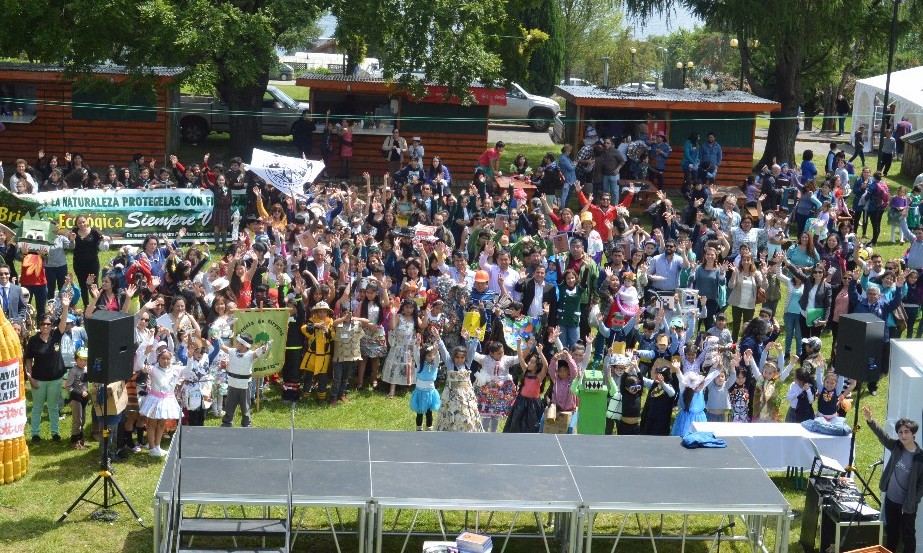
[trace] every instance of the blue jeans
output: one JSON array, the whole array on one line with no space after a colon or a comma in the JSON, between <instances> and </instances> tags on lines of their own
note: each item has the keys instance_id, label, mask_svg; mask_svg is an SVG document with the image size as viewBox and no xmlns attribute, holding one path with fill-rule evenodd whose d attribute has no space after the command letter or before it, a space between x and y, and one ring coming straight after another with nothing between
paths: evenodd
<instances>
[{"instance_id":1,"label":"blue jeans","mask_svg":"<svg viewBox=\"0 0 923 553\"><path fill-rule=\"evenodd\" d=\"M791 346L793 337L796 345L796 353L800 357L802 348L802 336L800 318L800 313L793 313L785 312L783 318L785 329L785 354L789 355L791 351Z\"/></svg>"},{"instance_id":2,"label":"blue jeans","mask_svg":"<svg viewBox=\"0 0 923 553\"><path fill-rule=\"evenodd\" d=\"M611 205L616 205L619 201L619 175L603 176L603 192L610 194L612 200Z\"/></svg>"},{"instance_id":3,"label":"blue jeans","mask_svg":"<svg viewBox=\"0 0 923 553\"><path fill-rule=\"evenodd\" d=\"M32 435L36 436L40 435L40 425L43 411L47 405L51 435L59 435L59 416L60 400L62 393L62 379L58 379L51 381L37 381L38 388L32 390L33 403L31 413L31 427Z\"/></svg>"},{"instance_id":4,"label":"blue jeans","mask_svg":"<svg viewBox=\"0 0 923 553\"><path fill-rule=\"evenodd\" d=\"M36 311L36 319L37 321L45 315L48 296L48 292L47 285L26 285L26 287L30 292L32 299L34 299Z\"/></svg>"},{"instance_id":5,"label":"blue jeans","mask_svg":"<svg viewBox=\"0 0 923 553\"><path fill-rule=\"evenodd\" d=\"M844 114L842 115L838 115L838 134L844 134L845 130L845 124L847 116Z\"/></svg>"},{"instance_id":6,"label":"blue jeans","mask_svg":"<svg viewBox=\"0 0 923 553\"><path fill-rule=\"evenodd\" d=\"M562 326L560 326L562 343L566 349L570 349L579 339L580 330L579 326L575 327Z\"/></svg>"},{"instance_id":7,"label":"blue jeans","mask_svg":"<svg viewBox=\"0 0 923 553\"><path fill-rule=\"evenodd\" d=\"M572 186L572 183L566 182L562 186L561 201L560 207L563 209L566 205L570 195Z\"/></svg>"}]
</instances>

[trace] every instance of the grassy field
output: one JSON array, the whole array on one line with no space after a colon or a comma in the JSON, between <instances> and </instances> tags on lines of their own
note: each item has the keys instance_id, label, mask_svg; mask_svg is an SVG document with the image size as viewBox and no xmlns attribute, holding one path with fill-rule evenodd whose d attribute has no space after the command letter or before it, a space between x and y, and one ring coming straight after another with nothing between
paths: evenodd
<instances>
[{"instance_id":1,"label":"grassy field","mask_svg":"<svg viewBox=\"0 0 923 553\"><path fill-rule=\"evenodd\" d=\"M33 462L25 479L0 488L0 551L45 553L52 551L145 553L152 550L152 532L133 522L124 506L116 507L122 516L113 524L90 521L91 506L82 505L61 525L54 522L90 482L98 465L97 448L82 452L69 449L66 440L69 418L60 422L65 440L60 443L43 442L30 447ZM352 394L350 403L333 408L311 402L299 405L295 419L297 428L322 429L377 429L411 431L415 427L406 392L389 401L381 392L364 391ZM115 465L118 482L149 525L152 519L151 500L162 462L143 454L134 454L125 462ZM279 400L277 391L271 390L253 420L257 428L287 427L290 409ZM792 482L778 473L771 477L797 513L792 525L790 547L797 549L801 523L799 514L804 505L804 492L795 489ZM856 464L865 475L868 466L881 456L881 448L868 430L860 430L857 436ZM328 553L336 550L330 538L301 536L294 550ZM862 396L862 405L871 405L878 419L884 419L888 385L885 378L877 396ZM707 535L720 524L716 516L689 520L691 534ZM525 152L537 165L544 147L510 145L507 152ZM321 512L311 512L305 519L305 526L316 529L324 527L327 521ZM521 540L511 544L509 550L515 552L538 551L535 541ZM622 547L633 553L650 550L646 541L624 541ZM901 256L904 248L898 245L883 245L878 250L887 258ZM400 551L402 539L386 538L384 551ZM658 551L679 552L679 542L658 542ZM434 531L437 527L432 516L423 515L417 525ZM613 530L621 520L603 516L600 525ZM677 517L667 517L666 530L677 531L680 523ZM687 545L689 551L706 552L707 542ZM342 544L345 551L355 551L355 540L346 539ZM406 551L420 551L421 540L412 540ZM520 529L527 530L535 524L520 516ZM726 544L733 551L744 551L741 544ZM824 337L824 347L829 356L830 338ZM348 527L354 513L343 513ZM596 547L611 547L611 541L601 541ZM895 184L908 184L907 179L896 177ZM217 419L210 417L206 425L217 426ZM48 435L48 424L43 421L43 434ZM613 451L613 455L630 455L630 452ZM888 238L887 225L883 224L883 237ZM405 512L402 519L407 523L411 515ZM528 485L529 475L523 474L523 482ZM734 485L731 480L714 485ZM386 520L390 522L395 514L387 513ZM491 528L500 531L496 521ZM899 164L893 172L899 175ZM510 520L502 515L498 520ZM503 165L510 163L505 156Z\"/></svg>"},{"instance_id":2,"label":"grassy field","mask_svg":"<svg viewBox=\"0 0 923 553\"><path fill-rule=\"evenodd\" d=\"M759 129L766 130L769 128L770 120L769 116L764 114L758 114L756 121L756 127ZM813 118L812 125L813 123L812 129L815 131L819 131L823 125L824 115L820 115ZM849 132L852 122L852 116L848 114L845 124L845 129Z\"/></svg>"}]
</instances>

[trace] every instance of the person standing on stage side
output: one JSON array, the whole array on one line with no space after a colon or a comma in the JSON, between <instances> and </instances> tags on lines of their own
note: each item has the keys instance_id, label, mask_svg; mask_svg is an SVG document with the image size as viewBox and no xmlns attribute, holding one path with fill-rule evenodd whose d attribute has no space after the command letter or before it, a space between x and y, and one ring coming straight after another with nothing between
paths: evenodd
<instances>
[{"instance_id":1,"label":"person standing on stage side","mask_svg":"<svg viewBox=\"0 0 923 553\"><path fill-rule=\"evenodd\" d=\"M886 547L891 551L896 551L899 544L903 541L904 553L915 553L915 528L916 514L923 492L923 451L915 440L915 435L919 427L918 422L905 418L900 419L894 424L898 439L890 438L886 433L873 419L871 407L865 405L863 412L869 427L883 446L889 450L890 457L882 472L879 488L885 494L883 504L885 519L885 531Z\"/></svg>"}]
</instances>

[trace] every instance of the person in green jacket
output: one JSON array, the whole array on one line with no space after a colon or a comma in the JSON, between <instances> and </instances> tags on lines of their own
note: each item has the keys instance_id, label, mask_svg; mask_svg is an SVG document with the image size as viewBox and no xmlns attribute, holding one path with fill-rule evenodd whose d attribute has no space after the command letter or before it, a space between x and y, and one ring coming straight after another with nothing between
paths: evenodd
<instances>
[{"instance_id":1,"label":"person in green jacket","mask_svg":"<svg viewBox=\"0 0 923 553\"><path fill-rule=\"evenodd\" d=\"M582 289L580 303L581 315L579 328L581 336L589 336L590 330L588 315L590 310L590 306L596 294L599 275L599 268L593 259L585 252L583 242L578 238L572 238L569 243L569 252L555 256L557 278L557 282L564 282L565 271L572 270L576 275L578 284Z\"/></svg>"}]
</instances>

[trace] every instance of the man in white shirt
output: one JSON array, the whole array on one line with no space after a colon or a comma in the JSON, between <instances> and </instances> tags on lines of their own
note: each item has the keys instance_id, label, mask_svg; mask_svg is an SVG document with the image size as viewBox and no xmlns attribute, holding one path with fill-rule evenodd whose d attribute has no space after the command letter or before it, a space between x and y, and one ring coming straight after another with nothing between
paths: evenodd
<instances>
[{"instance_id":1,"label":"man in white shirt","mask_svg":"<svg viewBox=\"0 0 923 553\"><path fill-rule=\"evenodd\" d=\"M514 288L521 278L520 273L509 268L511 259L509 251L503 250L497 255L496 264L489 263L489 257L493 255L495 251L495 244L489 241L479 259L479 264L480 268L489 273L489 289L494 292L501 294L501 282L506 291L514 300L519 301L521 296Z\"/></svg>"}]
</instances>

